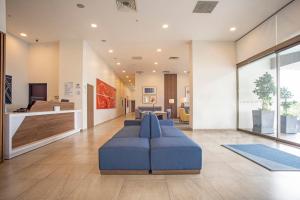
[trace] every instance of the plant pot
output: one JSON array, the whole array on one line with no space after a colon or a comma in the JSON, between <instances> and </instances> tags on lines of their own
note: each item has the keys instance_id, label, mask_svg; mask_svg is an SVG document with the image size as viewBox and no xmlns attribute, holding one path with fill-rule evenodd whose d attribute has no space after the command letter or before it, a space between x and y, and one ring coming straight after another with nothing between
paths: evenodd
<instances>
[{"instance_id":1,"label":"plant pot","mask_svg":"<svg viewBox=\"0 0 300 200\"><path fill-rule=\"evenodd\" d=\"M253 121L253 132L267 134L273 134L274 132L274 111L260 110L254 110L252 111Z\"/></svg>"},{"instance_id":2,"label":"plant pot","mask_svg":"<svg viewBox=\"0 0 300 200\"><path fill-rule=\"evenodd\" d=\"M293 116L282 116L280 117L281 125L281 133L286 133L293 134L297 133L297 117Z\"/></svg>"}]
</instances>

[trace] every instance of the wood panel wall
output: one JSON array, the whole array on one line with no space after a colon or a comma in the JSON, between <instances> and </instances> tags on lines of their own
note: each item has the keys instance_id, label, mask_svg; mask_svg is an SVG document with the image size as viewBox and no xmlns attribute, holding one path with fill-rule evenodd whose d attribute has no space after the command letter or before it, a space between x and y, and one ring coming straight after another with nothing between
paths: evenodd
<instances>
[{"instance_id":1,"label":"wood panel wall","mask_svg":"<svg viewBox=\"0 0 300 200\"><path fill-rule=\"evenodd\" d=\"M165 74L164 77L164 104L165 110L169 108L171 108L171 117L173 118L177 118L177 74ZM174 104L169 104L169 99L173 99L175 100Z\"/></svg>"},{"instance_id":2,"label":"wood panel wall","mask_svg":"<svg viewBox=\"0 0 300 200\"><path fill-rule=\"evenodd\" d=\"M59 134L69 131L74 130L74 112L70 113L54 114L45 115L27 116L17 130L12 140L12 144L13 148L17 147L50 137Z\"/></svg>"},{"instance_id":3,"label":"wood panel wall","mask_svg":"<svg viewBox=\"0 0 300 200\"><path fill-rule=\"evenodd\" d=\"M3 143L3 135L4 131L3 131L4 107L4 99L5 81L5 50L6 38L4 33L0 32L0 162L3 162L4 158L3 151L4 144Z\"/></svg>"}]
</instances>

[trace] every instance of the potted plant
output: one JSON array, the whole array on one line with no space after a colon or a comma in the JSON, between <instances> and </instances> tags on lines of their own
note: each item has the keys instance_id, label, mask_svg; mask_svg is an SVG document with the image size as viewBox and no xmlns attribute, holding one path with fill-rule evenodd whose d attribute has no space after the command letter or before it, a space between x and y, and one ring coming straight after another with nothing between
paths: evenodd
<instances>
[{"instance_id":1,"label":"potted plant","mask_svg":"<svg viewBox=\"0 0 300 200\"><path fill-rule=\"evenodd\" d=\"M293 97L293 95L291 91L290 91L285 87L281 88L280 89L280 98L282 99L281 104L283 112L281 113L284 113L280 116L281 128L281 133L297 133L297 117L289 113L289 109L298 102L294 101L289 100Z\"/></svg>"},{"instance_id":2,"label":"potted plant","mask_svg":"<svg viewBox=\"0 0 300 200\"><path fill-rule=\"evenodd\" d=\"M262 101L262 106L260 109L252 111L253 121L253 131L259 133L270 134L274 133L274 111L270 110L273 102L272 98L275 94L276 90L272 75L267 72L261 76L254 82L255 84L255 88L252 92L257 95L258 99Z\"/></svg>"}]
</instances>

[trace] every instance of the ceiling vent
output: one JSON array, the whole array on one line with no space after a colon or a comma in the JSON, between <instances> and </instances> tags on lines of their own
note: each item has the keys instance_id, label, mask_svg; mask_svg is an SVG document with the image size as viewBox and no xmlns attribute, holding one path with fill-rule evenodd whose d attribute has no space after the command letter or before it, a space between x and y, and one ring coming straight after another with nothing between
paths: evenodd
<instances>
[{"instance_id":1,"label":"ceiling vent","mask_svg":"<svg viewBox=\"0 0 300 200\"><path fill-rule=\"evenodd\" d=\"M141 74L145 72L142 71L136 71L137 74Z\"/></svg>"},{"instance_id":2,"label":"ceiling vent","mask_svg":"<svg viewBox=\"0 0 300 200\"><path fill-rule=\"evenodd\" d=\"M141 56L134 56L133 55L132 60L142 60L144 58Z\"/></svg>"},{"instance_id":3,"label":"ceiling vent","mask_svg":"<svg viewBox=\"0 0 300 200\"><path fill-rule=\"evenodd\" d=\"M169 57L169 60L178 60L180 58L178 57L172 56L174 57Z\"/></svg>"},{"instance_id":4,"label":"ceiling vent","mask_svg":"<svg viewBox=\"0 0 300 200\"><path fill-rule=\"evenodd\" d=\"M136 4L135 0L116 0L117 8L118 10L123 11L134 11L138 10L136 8Z\"/></svg>"},{"instance_id":5,"label":"ceiling vent","mask_svg":"<svg viewBox=\"0 0 300 200\"><path fill-rule=\"evenodd\" d=\"M198 1L193 11L193 13L211 13L215 8L218 3L218 1Z\"/></svg>"}]
</instances>

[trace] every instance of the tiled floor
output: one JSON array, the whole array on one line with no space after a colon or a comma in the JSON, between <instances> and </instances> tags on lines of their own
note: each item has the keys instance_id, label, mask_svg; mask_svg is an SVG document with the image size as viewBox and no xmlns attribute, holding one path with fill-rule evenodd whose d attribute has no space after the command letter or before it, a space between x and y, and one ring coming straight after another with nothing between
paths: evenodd
<instances>
[{"instance_id":1,"label":"tiled floor","mask_svg":"<svg viewBox=\"0 0 300 200\"><path fill-rule=\"evenodd\" d=\"M232 131L190 131L184 132L202 146L204 159L203 164L203 169L199 175L131 175L100 176L98 169L97 149L106 141L122 126L124 118L122 117L98 126L93 129L78 134L5 162L0 167L0 199L28 199L32 200L39 199L82 199L87 200L92 199L99 200L122 199L145 200L184 199L188 200L197 199L211 200L218 199L238 200L247 199L260 199L265 200L270 199L287 200L300 199L300 172L271 172L236 154L220 146L221 144L238 143L262 143L280 148L293 153L300 155L300 150L295 148L275 143L275 142L240 132Z\"/></svg>"}]
</instances>

